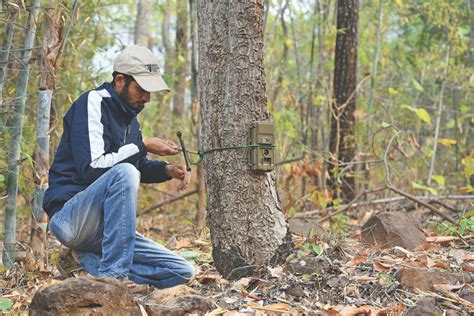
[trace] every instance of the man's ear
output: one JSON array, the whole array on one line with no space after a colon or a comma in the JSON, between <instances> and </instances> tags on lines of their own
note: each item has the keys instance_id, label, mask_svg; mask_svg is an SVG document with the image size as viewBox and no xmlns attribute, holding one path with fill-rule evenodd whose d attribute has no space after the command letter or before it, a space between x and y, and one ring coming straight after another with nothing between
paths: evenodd
<instances>
[{"instance_id":1,"label":"man's ear","mask_svg":"<svg viewBox=\"0 0 474 316\"><path fill-rule=\"evenodd\" d=\"M125 79L124 75L121 74L117 74L115 78L115 88L117 92L121 92L122 89L125 84Z\"/></svg>"}]
</instances>

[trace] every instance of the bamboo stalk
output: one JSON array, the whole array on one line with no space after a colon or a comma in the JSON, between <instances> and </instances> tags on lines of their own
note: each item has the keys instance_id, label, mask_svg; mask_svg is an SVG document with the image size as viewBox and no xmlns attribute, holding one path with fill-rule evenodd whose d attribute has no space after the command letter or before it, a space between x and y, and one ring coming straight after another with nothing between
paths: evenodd
<instances>
[{"instance_id":1,"label":"bamboo stalk","mask_svg":"<svg viewBox=\"0 0 474 316\"><path fill-rule=\"evenodd\" d=\"M8 157L8 169L7 192L8 196L5 209L5 227L3 261L4 265L8 268L13 267L15 258L16 228L17 197L18 195L18 182L20 155L20 146L22 138L22 128L25 109L27 86L29 79L30 67L29 62L32 55L32 49L36 32L37 19L40 7L40 0L33 0L29 10L29 15L26 23L24 43L24 51L22 51L19 73L16 89L16 93L17 103L13 119L13 128L10 130L12 135L10 145L10 149Z\"/></svg>"}]
</instances>

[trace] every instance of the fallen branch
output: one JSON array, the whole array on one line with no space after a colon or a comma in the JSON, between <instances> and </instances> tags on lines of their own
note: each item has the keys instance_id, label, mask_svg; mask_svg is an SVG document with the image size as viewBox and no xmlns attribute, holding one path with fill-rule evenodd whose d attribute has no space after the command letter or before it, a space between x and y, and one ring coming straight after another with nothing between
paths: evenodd
<instances>
[{"instance_id":1,"label":"fallen branch","mask_svg":"<svg viewBox=\"0 0 474 316\"><path fill-rule=\"evenodd\" d=\"M149 213L154 210L159 208L167 204L170 204L185 198L192 195L196 194L198 191L197 189L185 193L181 195L175 197L159 203L153 206L142 211L139 215L143 215Z\"/></svg>"},{"instance_id":2,"label":"fallen branch","mask_svg":"<svg viewBox=\"0 0 474 316\"><path fill-rule=\"evenodd\" d=\"M438 202L435 200L474 200L474 195L442 195L438 196L429 197L421 196L414 196L420 200L428 200L428 203L433 203ZM355 203L349 205L353 208L364 206L389 203L402 201L408 199L402 195L398 197L394 197L381 199L377 199L372 201L367 202ZM295 218L305 218L319 213L322 211L330 211L335 210L339 211L341 208L345 208L350 204L346 204L342 205L329 207L323 209L319 209L313 210L295 215ZM340 212L331 216L331 217L340 213ZM369 191L364 194L370 193Z\"/></svg>"},{"instance_id":3,"label":"fallen branch","mask_svg":"<svg viewBox=\"0 0 474 316\"><path fill-rule=\"evenodd\" d=\"M419 204L429 209L433 212L450 222L455 225L458 223L448 215L445 214L438 209L416 197L410 194L400 190L392 185L388 185L387 188L388 189L405 197L410 200Z\"/></svg>"},{"instance_id":4,"label":"fallen branch","mask_svg":"<svg viewBox=\"0 0 474 316\"><path fill-rule=\"evenodd\" d=\"M351 202L335 212L328 215L320 219L318 222L321 223L333 217L334 216L343 212L350 208L358 200L363 196L367 194L373 193L387 189L384 187L382 188L376 189L369 191L365 191L358 194Z\"/></svg>"}]
</instances>

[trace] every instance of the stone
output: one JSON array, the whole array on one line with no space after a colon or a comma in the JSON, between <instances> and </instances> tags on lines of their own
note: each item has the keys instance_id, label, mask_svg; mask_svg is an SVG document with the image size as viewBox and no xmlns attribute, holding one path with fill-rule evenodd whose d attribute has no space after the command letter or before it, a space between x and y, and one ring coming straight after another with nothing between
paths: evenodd
<instances>
[{"instance_id":1,"label":"stone","mask_svg":"<svg viewBox=\"0 0 474 316\"><path fill-rule=\"evenodd\" d=\"M320 273L329 269L331 265L327 261L322 258L315 257L311 256L306 256L302 258L296 258L292 259L284 269L284 271L297 275Z\"/></svg>"},{"instance_id":2,"label":"stone","mask_svg":"<svg viewBox=\"0 0 474 316\"><path fill-rule=\"evenodd\" d=\"M471 289L467 287L466 287L462 289L458 294L460 297L474 304L474 290Z\"/></svg>"},{"instance_id":3,"label":"stone","mask_svg":"<svg viewBox=\"0 0 474 316\"><path fill-rule=\"evenodd\" d=\"M380 246L383 248L388 248L396 246L402 247L406 249L413 250L425 243L426 239L419 223L410 215L403 212L393 211L378 214L371 217L362 227L361 236L363 241L369 244L375 244Z\"/></svg>"},{"instance_id":4,"label":"stone","mask_svg":"<svg viewBox=\"0 0 474 316\"><path fill-rule=\"evenodd\" d=\"M455 273L448 273L435 271L431 271L420 269L409 268L405 268L398 271L396 275L399 282L404 285L407 289L413 289L417 288L424 291L435 291L434 284L451 284L451 285L468 283L472 282L471 276L467 274Z\"/></svg>"},{"instance_id":5,"label":"stone","mask_svg":"<svg viewBox=\"0 0 474 316\"><path fill-rule=\"evenodd\" d=\"M140 309L134 301L132 295L124 283L116 279L108 277L81 277L79 278L70 278L56 284L40 288L35 294L31 302L29 315L45 315L49 314L60 315L68 315L72 314L81 315L115 315L119 314L134 315L141 315Z\"/></svg>"},{"instance_id":6,"label":"stone","mask_svg":"<svg viewBox=\"0 0 474 316\"><path fill-rule=\"evenodd\" d=\"M436 306L436 300L432 297L424 297L424 298L418 301L415 306L408 308L406 312L406 316L432 315L433 316L442 316L443 314L443 310Z\"/></svg>"},{"instance_id":7,"label":"stone","mask_svg":"<svg viewBox=\"0 0 474 316\"><path fill-rule=\"evenodd\" d=\"M327 232L319 225L318 219L294 218L288 220L288 225L289 223L291 233L304 237L309 237L312 229L315 237L320 240L327 240L328 236Z\"/></svg>"},{"instance_id":8,"label":"stone","mask_svg":"<svg viewBox=\"0 0 474 316\"><path fill-rule=\"evenodd\" d=\"M197 291L187 286L181 285L167 289L155 291L152 296L148 298L143 302L147 313L151 316L168 315L174 316L172 315L204 314L216 306L213 300L202 296L197 295Z\"/></svg>"}]
</instances>

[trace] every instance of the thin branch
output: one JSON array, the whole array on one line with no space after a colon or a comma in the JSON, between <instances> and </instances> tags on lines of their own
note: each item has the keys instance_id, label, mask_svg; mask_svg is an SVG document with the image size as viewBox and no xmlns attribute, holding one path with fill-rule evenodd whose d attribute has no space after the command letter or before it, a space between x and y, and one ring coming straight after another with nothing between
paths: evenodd
<instances>
[{"instance_id":1,"label":"thin branch","mask_svg":"<svg viewBox=\"0 0 474 316\"><path fill-rule=\"evenodd\" d=\"M159 203L139 213L141 214L138 215L143 215L149 213L154 210L159 208L167 204L173 203L180 200L192 195L196 194L199 191L196 189L191 191L190 191L183 194L167 200Z\"/></svg>"},{"instance_id":2,"label":"thin branch","mask_svg":"<svg viewBox=\"0 0 474 316\"><path fill-rule=\"evenodd\" d=\"M414 196L420 200L427 200L427 203L442 203L438 200L474 200L474 195L442 195L438 196L434 196L430 197L422 196ZM408 199L403 196L398 196L396 197L377 199L372 201L357 203L352 203L351 207L354 208L365 206L390 203L402 201ZM302 213L296 214L294 218L309 218L323 211L327 211L338 210L341 208L346 208L348 204L330 207L322 209L318 209ZM367 190L365 194L369 193ZM338 214L334 214L333 216Z\"/></svg>"},{"instance_id":3,"label":"thin branch","mask_svg":"<svg viewBox=\"0 0 474 316\"><path fill-rule=\"evenodd\" d=\"M387 188L388 189L403 196L412 201L429 209L433 212L450 222L455 225L457 225L457 222L452 218L448 215L445 214L438 209L427 203L418 198L391 185L388 185Z\"/></svg>"}]
</instances>

